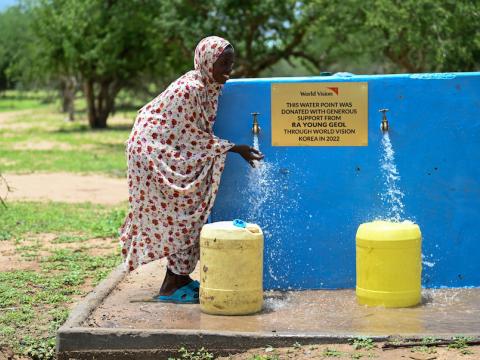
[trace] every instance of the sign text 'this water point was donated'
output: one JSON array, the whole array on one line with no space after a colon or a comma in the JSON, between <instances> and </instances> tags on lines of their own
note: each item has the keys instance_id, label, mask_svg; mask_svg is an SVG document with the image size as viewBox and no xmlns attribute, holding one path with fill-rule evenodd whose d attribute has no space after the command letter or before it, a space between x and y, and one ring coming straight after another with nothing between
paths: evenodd
<instances>
[{"instance_id":1,"label":"sign text 'this water point was donated'","mask_svg":"<svg viewBox=\"0 0 480 360\"><path fill-rule=\"evenodd\" d=\"M272 83L271 88L271 106L272 146L368 146L368 82L334 82L312 83L303 83Z\"/></svg>"}]
</instances>

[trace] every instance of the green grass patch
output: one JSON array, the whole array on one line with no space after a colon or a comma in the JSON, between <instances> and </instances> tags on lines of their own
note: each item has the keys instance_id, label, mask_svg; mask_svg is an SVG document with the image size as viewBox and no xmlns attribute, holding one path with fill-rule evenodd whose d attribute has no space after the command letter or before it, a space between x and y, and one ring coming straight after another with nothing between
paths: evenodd
<instances>
[{"instance_id":1,"label":"green grass patch","mask_svg":"<svg viewBox=\"0 0 480 360\"><path fill-rule=\"evenodd\" d=\"M325 357L340 357L344 355L343 353L335 349L326 347L328 348L325 348L322 354Z\"/></svg>"},{"instance_id":2,"label":"green grass patch","mask_svg":"<svg viewBox=\"0 0 480 360\"><path fill-rule=\"evenodd\" d=\"M93 256L80 253L70 250L58 250L52 255L44 258L41 263L41 271L22 271L0 272L0 346L7 346L13 348L15 352L30 356L37 356L50 354L55 344L55 333L68 317L68 305L74 301L74 297L85 294L79 287L89 278L93 285L99 282L116 266L120 263L121 259L118 253L102 256ZM46 360L52 358L47 356Z\"/></svg>"},{"instance_id":3,"label":"green grass patch","mask_svg":"<svg viewBox=\"0 0 480 360\"><path fill-rule=\"evenodd\" d=\"M48 105L39 100L33 99L10 99L0 98L0 112L4 112L11 111L31 109L39 108L48 106Z\"/></svg>"},{"instance_id":4,"label":"green grass patch","mask_svg":"<svg viewBox=\"0 0 480 360\"><path fill-rule=\"evenodd\" d=\"M126 162L123 152L109 152L77 151L47 150L43 151L25 150L27 151L9 150L0 150L0 157L2 160L1 168L3 172L7 172L26 173L34 171L50 172L101 173L105 173L113 176L124 177L126 173Z\"/></svg>"},{"instance_id":5,"label":"green grass patch","mask_svg":"<svg viewBox=\"0 0 480 360\"><path fill-rule=\"evenodd\" d=\"M49 92L43 91L28 91L9 90L0 92L0 112L34 109L47 107L54 103L58 102L57 95L56 93Z\"/></svg>"},{"instance_id":6,"label":"green grass patch","mask_svg":"<svg viewBox=\"0 0 480 360\"><path fill-rule=\"evenodd\" d=\"M47 203L31 202L15 202L7 204L7 208L0 207L0 229L2 229L1 236L3 241L13 239L20 239L26 234L53 233L65 234L72 233L81 233L83 238L104 237L114 237L118 236L118 230L124 219L127 207L126 205L118 206L113 208L89 203L75 204L58 203L52 202Z\"/></svg>"},{"instance_id":7,"label":"green grass patch","mask_svg":"<svg viewBox=\"0 0 480 360\"><path fill-rule=\"evenodd\" d=\"M202 348L196 351L189 351L184 347L183 347L178 350L180 357L170 358L167 359L170 360L212 360L216 357L211 353L209 352L204 348L202 346Z\"/></svg>"},{"instance_id":8,"label":"green grass patch","mask_svg":"<svg viewBox=\"0 0 480 360\"><path fill-rule=\"evenodd\" d=\"M349 339L351 344L355 350L363 349L367 350L371 350L375 348L376 346L374 343L373 339L369 337L360 336L352 339Z\"/></svg>"},{"instance_id":9,"label":"green grass patch","mask_svg":"<svg viewBox=\"0 0 480 360\"><path fill-rule=\"evenodd\" d=\"M65 122L63 114L55 113L53 106L44 109L14 116L2 121L2 136L0 140L0 169L4 172L28 172L35 171L88 173L92 172L124 177L126 170L125 147L124 143L128 138L135 116L135 112L127 112L118 117L109 119L109 128L101 130L93 130L89 128L86 118L81 116L76 122Z\"/></svg>"},{"instance_id":10,"label":"green grass patch","mask_svg":"<svg viewBox=\"0 0 480 360\"><path fill-rule=\"evenodd\" d=\"M456 349L463 355L469 355L474 353L469 349L469 342L474 340L472 337L458 336L453 339L454 341L450 344L448 346L449 349Z\"/></svg>"}]
</instances>

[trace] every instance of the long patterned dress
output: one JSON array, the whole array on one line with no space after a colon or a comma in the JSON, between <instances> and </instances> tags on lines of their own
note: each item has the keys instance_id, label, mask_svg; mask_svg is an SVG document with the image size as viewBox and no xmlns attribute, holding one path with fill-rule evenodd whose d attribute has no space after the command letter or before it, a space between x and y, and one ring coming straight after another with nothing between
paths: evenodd
<instances>
[{"instance_id":1,"label":"long patterned dress","mask_svg":"<svg viewBox=\"0 0 480 360\"><path fill-rule=\"evenodd\" d=\"M168 86L169 87L139 111L127 143L126 154L128 162L129 211L121 230L120 243L127 268L131 271L139 266L164 257L168 258L167 267L176 274L189 274L194 270L199 254L199 236L201 228L208 218L216 196L227 152L234 145L228 141L220 139L211 132L215 119L221 85L215 83L212 76L213 64L229 44L226 40L213 36L204 39L198 44L195 51L194 70L188 72Z\"/></svg>"}]
</instances>

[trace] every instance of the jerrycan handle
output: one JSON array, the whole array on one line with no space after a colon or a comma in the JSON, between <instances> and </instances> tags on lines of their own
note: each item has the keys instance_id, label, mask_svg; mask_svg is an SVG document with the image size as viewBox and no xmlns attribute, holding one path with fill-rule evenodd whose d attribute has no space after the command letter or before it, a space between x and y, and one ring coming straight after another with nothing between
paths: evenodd
<instances>
[{"instance_id":1,"label":"jerrycan handle","mask_svg":"<svg viewBox=\"0 0 480 360\"><path fill-rule=\"evenodd\" d=\"M234 221L233 219L233 225L237 227L244 228L246 228L247 224L244 220L239 219L235 219Z\"/></svg>"}]
</instances>

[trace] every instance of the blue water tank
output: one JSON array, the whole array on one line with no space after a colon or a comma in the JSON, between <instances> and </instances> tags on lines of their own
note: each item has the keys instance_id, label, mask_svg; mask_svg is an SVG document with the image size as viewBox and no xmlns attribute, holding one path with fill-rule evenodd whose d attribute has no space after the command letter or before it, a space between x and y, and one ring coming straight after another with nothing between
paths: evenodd
<instances>
[{"instance_id":1,"label":"blue water tank","mask_svg":"<svg viewBox=\"0 0 480 360\"><path fill-rule=\"evenodd\" d=\"M340 74L336 76L291 78L245 79L228 81L221 96L215 130L216 135L239 144L253 144L251 112L260 112L258 118L261 129L258 139L260 149L265 155L265 166L255 172L237 154L229 154L211 219L217 221L239 218L259 224L265 233L264 284L266 289L320 289L353 288L355 284L355 234L359 224L384 217L390 210L382 197L386 185L381 170L382 153L381 108L388 108L389 134L395 157L395 165L400 177L397 182L403 194L404 218L420 224L423 236L423 269L422 282L424 287L443 287L480 286L480 240L480 229L478 225L480 208L480 73L450 73L446 74L414 74L361 76ZM296 82L368 82L368 146L304 147L306 146L271 146L271 84Z\"/></svg>"}]
</instances>

